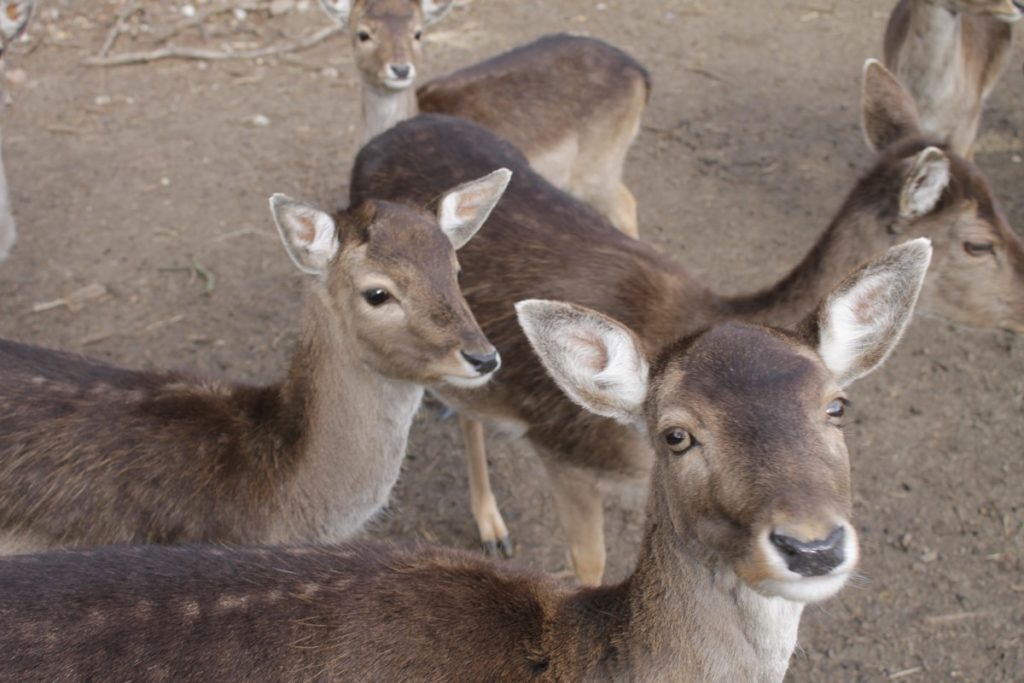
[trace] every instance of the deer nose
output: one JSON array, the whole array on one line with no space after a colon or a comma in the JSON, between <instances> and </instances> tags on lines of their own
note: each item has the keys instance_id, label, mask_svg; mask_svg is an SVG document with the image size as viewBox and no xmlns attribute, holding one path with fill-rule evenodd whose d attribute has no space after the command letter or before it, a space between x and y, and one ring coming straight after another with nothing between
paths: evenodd
<instances>
[{"instance_id":1,"label":"deer nose","mask_svg":"<svg viewBox=\"0 0 1024 683\"><path fill-rule=\"evenodd\" d=\"M497 351L493 351L487 354L473 354L461 351L463 358L481 375L485 375L494 372L500 366L500 357Z\"/></svg>"},{"instance_id":2,"label":"deer nose","mask_svg":"<svg viewBox=\"0 0 1024 683\"><path fill-rule=\"evenodd\" d=\"M405 79L409 77L412 72L412 64L390 64L390 70L395 78L401 79Z\"/></svg>"},{"instance_id":3,"label":"deer nose","mask_svg":"<svg viewBox=\"0 0 1024 683\"><path fill-rule=\"evenodd\" d=\"M845 528L838 525L826 539L805 542L792 537L772 532L769 539L785 561L789 570L806 577L826 575L841 564L845 558Z\"/></svg>"}]
</instances>

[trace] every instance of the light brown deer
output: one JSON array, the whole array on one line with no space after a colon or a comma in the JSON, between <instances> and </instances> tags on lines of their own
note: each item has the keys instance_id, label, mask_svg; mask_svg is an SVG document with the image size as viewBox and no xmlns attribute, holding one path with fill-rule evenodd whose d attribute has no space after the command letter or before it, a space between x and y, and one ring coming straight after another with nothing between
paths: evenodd
<instances>
[{"instance_id":1,"label":"light brown deer","mask_svg":"<svg viewBox=\"0 0 1024 683\"><path fill-rule=\"evenodd\" d=\"M896 74L914 97L921 114L921 124L923 132L946 143L958 154L971 159L985 101L991 93L1006 67L1012 46L1012 22L1018 21L1024 12L1024 3L1019 0L900 0L892 12L885 34L884 51L886 66Z\"/></svg>"},{"instance_id":2,"label":"light brown deer","mask_svg":"<svg viewBox=\"0 0 1024 683\"><path fill-rule=\"evenodd\" d=\"M131 371L62 353L0 340L0 554L63 546L120 543L211 541L234 543L347 540L383 507L398 476L412 420L420 404L424 384L447 383L471 388L487 381L499 365L499 357L475 321L458 287L456 251L478 230L506 186L509 173L501 169L442 195L436 219L414 204L366 200L332 220L327 214L278 194L271 199L272 210L287 251L299 269L311 275L303 330L284 381L261 388L179 375Z\"/></svg>"},{"instance_id":3,"label":"light brown deer","mask_svg":"<svg viewBox=\"0 0 1024 683\"><path fill-rule=\"evenodd\" d=\"M516 176L486 227L463 254L464 292L482 328L503 355L503 370L493 382L472 392L437 386L433 391L469 420L482 420L514 436L526 436L546 467L577 575L586 583L598 584L604 568L603 494L614 483L642 484L651 468L652 456L639 435L618 423L581 412L538 369L533 353L511 316L514 302L531 298L553 298L585 305L626 323L639 334L651 353L674 339L719 321L736 318L785 326L797 322L845 274L889 246L921 235L933 239L936 258L925 285L921 308L969 325L1024 330L1024 245L1008 224L979 169L920 134L913 102L892 75L874 61L865 70L864 112L867 134L880 153L874 167L858 182L832 223L804 259L788 276L761 292L729 297L715 294L688 271L652 247L622 235L596 213L535 175L515 149L485 129L454 118L422 115L397 126L368 144L356 159L351 186L353 200L378 195L429 197L443 186L499 165L513 168ZM511 550L504 523L489 484L483 442L473 427L467 429L472 509L485 546Z\"/></svg>"},{"instance_id":4,"label":"light brown deer","mask_svg":"<svg viewBox=\"0 0 1024 683\"><path fill-rule=\"evenodd\" d=\"M553 184L594 206L622 230L633 237L638 235L636 201L622 181L625 157L638 132L650 91L650 78L643 66L624 52L598 39L561 34L551 35L425 84L416 92L414 85L420 66L423 27L441 17L453 3L449 1L408 0L321 0L322 8L336 21L349 28L357 65L363 82L363 142L421 111L450 114L470 119L508 139L524 153L533 168Z\"/></svg>"},{"instance_id":5,"label":"light brown deer","mask_svg":"<svg viewBox=\"0 0 1024 683\"><path fill-rule=\"evenodd\" d=\"M17 237L16 223L11 208L7 179L2 157L2 125L3 113L8 103L5 75L8 51L13 42L23 34L29 24L35 8L35 0L0 0L0 262L6 259L14 245Z\"/></svg>"},{"instance_id":6,"label":"light brown deer","mask_svg":"<svg viewBox=\"0 0 1024 683\"><path fill-rule=\"evenodd\" d=\"M108 680L443 681L782 681L795 646L803 604L827 599L841 589L858 561L857 533L852 525L849 461L841 426L847 402L842 387L876 367L896 343L910 315L931 254L926 239L896 247L840 285L796 333L730 322L676 341L655 357L630 329L598 313L567 304L536 301L519 303L518 316L549 371L566 391L589 409L647 427L654 456L644 540L633 575L616 587L570 591L548 579L501 567L469 554L440 549L404 550L386 546L243 549L151 547L56 553L0 560L0 678L7 680Z\"/></svg>"}]
</instances>

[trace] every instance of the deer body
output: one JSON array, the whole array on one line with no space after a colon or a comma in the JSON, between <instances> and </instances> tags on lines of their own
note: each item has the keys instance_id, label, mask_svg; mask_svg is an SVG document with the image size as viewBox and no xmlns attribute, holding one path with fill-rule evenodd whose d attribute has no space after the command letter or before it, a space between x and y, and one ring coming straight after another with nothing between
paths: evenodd
<instances>
[{"instance_id":1,"label":"deer body","mask_svg":"<svg viewBox=\"0 0 1024 683\"><path fill-rule=\"evenodd\" d=\"M516 300L541 297L566 300L606 313L635 330L649 353L697 329L734 318L786 326L802 319L820 297L856 266L895 243L924 234L936 240L936 264L925 285L922 307L970 324L1024 329L1024 248L1000 212L979 172L966 162L893 125L897 140L886 140L877 165L851 193L838 215L801 264L774 286L747 296L725 297L711 291L679 265L648 245L624 237L597 213L535 175L516 151L484 129L455 119L423 116L397 126L365 147L356 160L351 184L353 201L372 193L432 196L436 184L469 176L495 164L514 168L515 177L487 227L465 253L463 290L479 322L507 361L501 374L487 386L471 391L442 387L431 389L465 415L481 420L519 424L546 465L578 575L587 583L598 583L604 563L600 486L617 482L642 482L650 471L651 455L640 434L616 422L581 411L536 366L531 349L509 313ZM500 542L504 525L494 507L483 516L474 508L484 542ZM907 98L894 80L877 64L869 68L870 81L883 80L887 96ZM969 239L979 239L980 253L972 255L964 252ZM474 500L487 498L490 490L473 492ZM486 471L477 456L475 466L471 450L471 467Z\"/></svg>"},{"instance_id":2,"label":"deer body","mask_svg":"<svg viewBox=\"0 0 1024 683\"><path fill-rule=\"evenodd\" d=\"M1012 45L1012 23L1021 17L1021 6L1009 0L900 0L890 17L885 36L885 64L900 78L916 101L920 112L922 129L925 133L949 144L956 153L971 159L984 104L1005 69Z\"/></svg>"},{"instance_id":3,"label":"deer body","mask_svg":"<svg viewBox=\"0 0 1024 683\"><path fill-rule=\"evenodd\" d=\"M624 232L637 236L636 200L622 182L624 159L638 132L650 91L650 78L643 66L628 54L598 39L564 34L550 35L413 89L420 66L422 27L443 16L452 3L414 0L320 0L323 8L333 19L349 27L363 86L363 143L420 111L453 115L472 120L510 141L525 154L533 169L557 186L594 206Z\"/></svg>"},{"instance_id":4,"label":"deer body","mask_svg":"<svg viewBox=\"0 0 1024 683\"><path fill-rule=\"evenodd\" d=\"M802 604L826 599L841 589L858 561L857 535L850 523L849 461L839 423L846 403L841 387L877 367L898 340L914 306L931 253L926 240L916 240L871 263L830 294L797 334L748 325L724 324L680 340L656 356L648 356L633 331L604 315L560 302L526 301L516 306L519 319L546 368L574 401L617 420L645 424L654 458L644 540L633 576L617 586L573 591L549 579L499 567L473 555L442 549L404 550L380 545L249 549L191 548L111 548L0 560L1 676L9 679L137 678L143 670L154 678L204 680L361 680L644 681L782 681L795 644Z\"/></svg>"},{"instance_id":5,"label":"deer body","mask_svg":"<svg viewBox=\"0 0 1024 683\"><path fill-rule=\"evenodd\" d=\"M488 380L499 359L478 327L458 289L454 251L477 229L508 181L506 170L454 189L443 198L436 224L424 211L396 203L366 201L334 220L313 208L277 195L271 205L285 244L297 266L316 277L307 294L304 327L285 380L265 388L232 384L181 375L128 371L72 355L6 342L0 343L0 552L22 552L60 546L130 543L337 541L349 538L383 507L400 471L408 433L425 385L437 381L474 385Z\"/></svg>"}]
</instances>

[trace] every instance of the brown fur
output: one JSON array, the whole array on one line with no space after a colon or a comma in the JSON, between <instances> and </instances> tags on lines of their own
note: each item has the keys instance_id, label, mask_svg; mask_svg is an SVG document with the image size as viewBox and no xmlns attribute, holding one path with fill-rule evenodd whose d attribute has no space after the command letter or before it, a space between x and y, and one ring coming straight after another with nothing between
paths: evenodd
<instances>
[{"instance_id":1,"label":"brown fur","mask_svg":"<svg viewBox=\"0 0 1024 683\"><path fill-rule=\"evenodd\" d=\"M393 203L367 201L337 218L340 251L307 295L305 325L286 378L275 386L255 387L187 376L126 370L67 354L0 340L0 553L67 545L201 541L244 543L308 540L337 541L349 537L385 503L404 454L406 436L424 385L460 371L462 350L479 353L494 351L474 320L457 286L455 250L432 216L419 209ZM381 318L361 299L365 281L389 280L405 314Z\"/></svg>"},{"instance_id":2,"label":"brown fur","mask_svg":"<svg viewBox=\"0 0 1024 683\"><path fill-rule=\"evenodd\" d=\"M1012 30L1009 22L1019 19L1021 12L1011 0L900 0L893 11L886 30L884 44L885 63L905 84L916 101L921 112L924 132L949 145L957 154L971 158L985 100L991 93L1006 67L1012 44Z\"/></svg>"},{"instance_id":3,"label":"brown fur","mask_svg":"<svg viewBox=\"0 0 1024 683\"><path fill-rule=\"evenodd\" d=\"M351 184L353 201L371 194L407 194L427 199L445 184L502 165L515 171L508 191L485 227L463 255L463 289L478 320L505 360L503 370L487 387L469 392L437 388L436 393L464 413L481 419L522 425L524 434L548 465L557 499L584 489L583 501L601 496L596 482L642 481L651 468L651 454L637 434L616 422L586 413L567 400L539 367L511 312L515 301L536 298L567 300L605 313L633 328L652 352L671 341L718 321L738 317L784 325L795 324L811 311L823 294L859 264L891 245L922 233L934 239L937 255L920 306L972 324L1024 328L1024 257L1019 239L1006 224L979 171L951 154L954 181L941 209L909 223L898 220L898 201L909 156L927 143L912 138L887 150L852 192L832 224L801 264L775 286L753 295L729 298L714 294L679 265L646 244L626 238L589 207L564 194L530 171L522 156L487 130L456 119L424 115L398 126L370 143L357 157ZM960 273L994 264L963 262L962 231L966 226L996 235L1007 247L988 277L968 280ZM600 538L600 521L591 514L589 530L569 529L570 545L584 532ZM964 281L964 290L952 293L943 283Z\"/></svg>"},{"instance_id":4,"label":"brown fur","mask_svg":"<svg viewBox=\"0 0 1024 683\"><path fill-rule=\"evenodd\" d=\"M823 420L822 406L836 390L833 378L804 340L766 328L727 324L668 349L656 363L645 411L656 456L644 542L634 575L616 587L571 591L548 580L452 550L411 550L369 545L296 549L130 548L58 553L0 560L0 677L12 680L139 680L530 681L677 680L781 681L794 645L802 605L776 596L760 583L779 574L764 561L759 543L781 516L816 529L847 520L850 504L848 459L841 431ZM704 445L683 456L671 452L660 436L666 421L683 409L696 418ZM756 577L747 567L762 564Z\"/></svg>"},{"instance_id":5,"label":"brown fur","mask_svg":"<svg viewBox=\"0 0 1024 683\"><path fill-rule=\"evenodd\" d=\"M363 141L367 141L401 121L416 115L419 111L449 114L469 119L505 137L524 152L535 170L555 185L596 207L623 231L635 237L638 231L635 199L622 182L624 159L637 133L650 93L650 76L643 66L628 54L598 39L562 34L551 35L429 82L414 92L412 85L398 86L391 65L410 65L415 76L421 68L422 40L424 13L418 0L354 0L349 16L331 9L336 0L322 0L329 16L348 26L356 61L363 83Z\"/></svg>"}]
</instances>

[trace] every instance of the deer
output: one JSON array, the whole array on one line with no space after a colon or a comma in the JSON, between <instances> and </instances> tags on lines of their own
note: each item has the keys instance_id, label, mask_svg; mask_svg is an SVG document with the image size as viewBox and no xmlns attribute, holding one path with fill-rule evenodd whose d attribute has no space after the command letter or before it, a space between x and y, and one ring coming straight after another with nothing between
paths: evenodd
<instances>
[{"instance_id":1,"label":"deer","mask_svg":"<svg viewBox=\"0 0 1024 683\"><path fill-rule=\"evenodd\" d=\"M366 200L333 217L313 206L277 193L271 199L271 212L287 253L307 279L303 326L284 380L264 387L181 374L131 371L70 354L0 340L0 554L32 552L54 547L126 543L225 543L338 542L352 537L384 507L400 471L410 427L427 384L450 383L473 388L491 379L501 359L480 329L458 287L456 254L482 225L508 183L509 171L502 168L442 193L434 216L417 203Z\"/></svg>"},{"instance_id":2,"label":"deer","mask_svg":"<svg viewBox=\"0 0 1024 683\"><path fill-rule=\"evenodd\" d=\"M959 155L972 160L984 103L994 89L1007 64L1012 46L1012 26L1024 13L1024 3L1019 0L899 0L891 15L884 36L884 63L908 88L920 110L922 131L946 143Z\"/></svg>"},{"instance_id":3,"label":"deer","mask_svg":"<svg viewBox=\"0 0 1024 683\"><path fill-rule=\"evenodd\" d=\"M7 107L9 97L5 85L6 60L9 48L26 30L29 25L35 9L35 0L0 0L0 119L3 119L3 110ZM7 178L2 157L2 128L0 128L0 262L6 260L17 239L17 228L11 207Z\"/></svg>"},{"instance_id":4,"label":"deer","mask_svg":"<svg viewBox=\"0 0 1024 683\"><path fill-rule=\"evenodd\" d=\"M424 27L439 20L450 8L453 0L321 0L322 9L336 22L349 29L356 64L362 80L362 126L364 143L401 121L423 111L461 116L487 127L516 145L528 158L532 167L550 182L596 207L624 232L634 237L638 235L637 205L634 196L622 182L623 168L629 147L636 138L652 87L648 71L629 54L603 41L588 37L560 34L547 36L413 89L420 67Z\"/></svg>"},{"instance_id":5,"label":"deer","mask_svg":"<svg viewBox=\"0 0 1024 683\"><path fill-rule=\"evenodd\" d=\"M456 549L369 544L256 548L159 546L57 551L0 560L0 676L7 680L159 679L164 680L597 681L782 681L795 647L803 605L824 601L842 589L859 561L858 535L851 521L851 469L842 429L849 385L878 366L897 343L911 315L932 252L927 239L918 239L893 247L839 284L793 331L729 321L675 340L653 356L636 331L598 312L563 302L531 300L516 304L517 319L553 380L586 409L643 427L654 455L643 540L633 573L619 585L584 589Z\"/></svg>"},{"instance_id":6,"label":"deer","mask_svg":"<svg viewBox=\"0 0 1024 683\"><path fill-rule=\"evenodd\" d=\"M717 294L685 268L655 248L624 236L591 208L554 187L532 171L520 153L489 131L458 119L427 114L400 124L363 147L356 160L350 185L352 202L369 195L430 197L442 185L502 164L515 172L510 186L488 223L463 254L463 291L479 323L504 358L502 373L484 387L469 391L451 387L430 387L430 391L458 411L467 450L471 509L485 552L510 556L514 547L490 485L483 430L485 424L511 438L524 438L541 459L577 578L586 585L598 585L604 572L603 500L609 488L641 490L654 458L638 434L619 423L581 411L539 370L532 350L511 316L515 302L533 298L557 299L586 306L631 326L653 350L690 331L730 318L785 327L801 320L827 290L863 262L892 245L922 236L934 241L935 260L923 287L921 311L972 326L1024 331L1024 245L1005 218L982 173L973 164L922 133L914 102L892 74L874 59L864 66L863 121L869 144L879 152L873 167L854 187L827 229L798 265L771 287L734 297Z\"/></svg>"}]
</instances>

